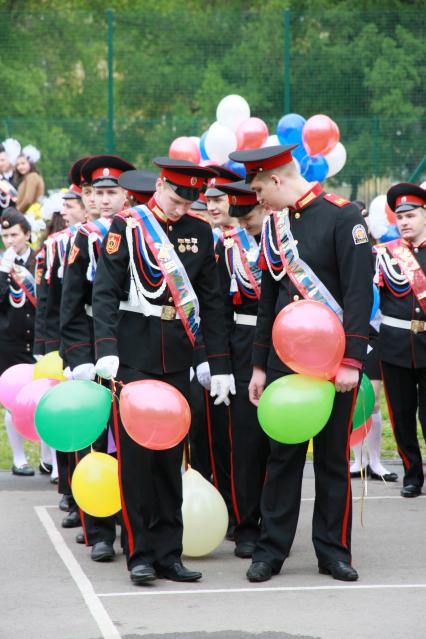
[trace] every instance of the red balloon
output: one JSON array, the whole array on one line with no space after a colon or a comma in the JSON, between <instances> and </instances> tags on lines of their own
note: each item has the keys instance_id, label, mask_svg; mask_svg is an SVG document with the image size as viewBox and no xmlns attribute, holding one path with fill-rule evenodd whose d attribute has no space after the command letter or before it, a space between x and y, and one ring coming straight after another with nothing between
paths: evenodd
<instances>
[{"instance_id":1,"label":"red balloon","mask_svg":"<svg viewBox=\"0 0 426 639\"><path fill-rule=\"evenodd\" d=\"M191 421L191 413L189 405L184 396L174 387L164 382L157 380L140 380L124 385L120 395L120 414L124 427L131 438L139 444L153 450L165 450L173 447L182 441L188 432Z\"/></svg>"},{"instance_id":2,"label":"red balloon","mask_svg":"<svg viewBox=\"0 0 426 639\"><path fill-rule=\"evenodd\" d=\"M266 141L269 135L268 127L264 121L256 117L251 117L241 122L236 131L237 141L237 150L243 150L261 148Z\"/></svg>"},{"instance_id":3,"label":"red balloon","mask_svg":"<svg viewBox=\"0 0 426 639\"><path fill-rule=\"evenodd\" d=\"M303 143L309 155L321 154L326 155L336 146L340 139L340 132L338 126L328 115L319 114L313 116L307 120L303 128L302 133Z\"/></svg>"},{"instance_id":4,"label":"red balloon","mask_svg":"<svg viewBox=\"0 0 426 639\"><path fill-rule=\"evenodd\" d=\"M372 424L372 417L370 416L364 424L353 430L350 436L350 446L352 447L360 443L364 440L371 428Z\"/></svg>"},{"instance_id":5,"label":"red balloon","mask_svg":"<svg viewBox=\"0 0 426 639\"><path fill-rule=\"evenodd\" d=\"M195 141L186 136L182 136L175 139L170 146L169 151L169 157L175 159L180 159L189 161L198 164L201 157L199 148Z\"/></svg>"},{"instance_id":6,"label":"red balloon","mask_svg":"<svg viewBox=\"0 0 426 639\"><path fill-rule=\"evenodd\" d=\"M395 214L389 206L387 202L385 204L385 213L389 224L396 224L397 219Z\"/></svg>"},{"instance_id":7,"label":"red balloon","mask_svg":"<svg viewBox=\"0 0 426 639\"><path fill-rule=\"evenodd\" d=\"M345 335L343 327L337 315L324 304L319 302L308 300L303 300L290 304L281 310L274 322L272 333L273 345L280 359L289 367L298 373L326 380L333 379L342 361L345 348Z\"/></svg>"},{"instance_id":8,"label":"red balloon","mask_svg":"<svg viewBox=\"0 0 426 639\"><path fill-rule=\"evenodd\" d=\"M54 386L60 383L58 379L40 378L29 382L23 386L16 396L12 409L12 418L15 428L23 437L32 441L39 442L40 438L35 427L34 417L37 406L44 394Z\"/></svg>"}]
</instances>

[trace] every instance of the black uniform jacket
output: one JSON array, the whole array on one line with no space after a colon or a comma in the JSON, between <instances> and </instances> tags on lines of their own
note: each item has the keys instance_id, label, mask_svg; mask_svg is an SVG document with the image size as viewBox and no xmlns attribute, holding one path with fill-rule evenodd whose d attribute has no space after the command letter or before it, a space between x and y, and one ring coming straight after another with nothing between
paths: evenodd
<instances>
[{"instance_id":1,"label":"black uniform jacket","mask_svg":"<svg viewBox=\"0 0 426 639\"><path fill-rule=\"evenodd\" d=\"M13 281L9 273L0 272L0 350L3 348L9 351L13 346L18 351L33 352L34 330L35 307L27 298L22 307L17 308L12 305L9 299L10 285L18 291L18 285ZM35 269L35 254L32 249L24 266L30 273L34 273Z\"/></svg>"},{"instance_id":2,"label":"black uniform jacket","mask_svg":"<svg viewBox=\"0 0 426 639\"><path fill-rule=\"evenodd\" d=\"M130 284L129 267L129 254L126 236L127 219L131 216L126 212L121 212L114 217L109 233L104 241L99 259L93 297L93 311L96 341L96 353L98 358L109 355L119 355L121 365L138 370L160 374L182 371L191 367L193 359L193 348L180 319L167 320L152 316L147 317L134 311L119 311L119 302L128 300ZM219 277L214 254L212 232L209 224L192 214L185 215L177 222L168 221L153 197L148 204L177 253L188 275L199 301L202 327L209 362L212 374L224 374L230 372L229 354L224 333L224 321L223 302L220 290ZM154 278L145 261L137 255L137 229L132 229L134 256L140 280L144 288L151 292L157 291L163 280L163 276ZM149 299L150 303L160 306L173 306L173 299L168 286L157 299ZM148 254L151 263L157 264L150 250ZM116 247L113 252L107 250L108 245Z\"/></svg>"},{"instance_id":3,"label":"black uniform jacket","mask_svg":"<svg viewBox=\"0 0 426 639\"><path fill-rule=\"evenodd\" d=\"M36 260L35 275L37 304L35 313L34 334L34 344L33 353L36 355L42 355L46 354L45 345L45 319L47 299L48 289L48 284L45 277L46 269L46 256L45 247L43 247L38 254Z\"/></svg>"},{"instance_id":4,"label":"black uniform jacket","mask_svg":"<svg viewBox=\"0 0 426 639\"><path fill-rule=\"evenodd\" d=\"M289 210L290 228L297 245L300 257L314 272L331 293L343 310L343 322L346 338L346 346L343 363L362 363L366 355L369 332L369 321L373 302L371 247L366 235L365 225L357 208L345 199L331 194L325 194L317 184L296 203L296 207ZM271 343L271 335L274 318L284 306L303 298L286 273L278 282L274 279L264 262L264 255L261 255L262 268L266 268L263 273L261 295L253 354L253 364L263 369L267 367L280 371L290 372L277 355ZM272 234L275 247L277 247L274 224L272 224ZM275 272L278 277L282 271L282 263Z\"/></svg>"},{"instance_id":5,"label":"black uniform jacket","mask_svg":"<svg viewBox=\"0 0 426 639\"><path fill-rule=\"evenodd\" d=\"M399 266L386 248L386 244L382 244L375 247L375 252L381 251L382 259L377 261L377 274L381 300L380 307L383 315L404 320L426 322L426 316L419 303L406 277ZM406 368L426 368L426 332L422 329L419 333L409 329L393 327L382 323L380 327L379 342L380 357L383 361ZM424 273L426 272L426 246L415 248L407 244ZM412 327L417 331L415 322ZM419 327L424 329L426 324Z\"/></svg>"}]
</instances>

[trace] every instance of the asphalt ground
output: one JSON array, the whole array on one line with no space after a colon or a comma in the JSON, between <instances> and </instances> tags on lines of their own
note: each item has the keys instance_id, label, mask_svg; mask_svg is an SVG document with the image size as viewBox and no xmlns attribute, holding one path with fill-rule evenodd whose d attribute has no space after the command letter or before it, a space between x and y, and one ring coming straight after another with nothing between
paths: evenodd
<instances>
[{"instance_id":1,"label":"asphalt ground","mask_svg":"<svg viewBox=\"0 0 426 639\"><path fill-rule=\"evenodd\" d=\"M0 639L160 639L294 639L424 639L426 635L426 498L404 499L399 494L402 482L386 485L382 482L368 480L366 497L361 501L363 486L360 480L353 480L353 563L360 575L359 582L347 584L319 574L311 541L311 524L314 489L312 464L307 462L303 487L303 500L295 543L280 575L263 584L250 584L244 576L250 562L234 557L232 542L226 541L210 556L196 560L184 559L186 565L202 570L203 578L198 584L181 584L159 579L150 586L136 587L130 582L124 558L116 541L116 560L109 564L97 564L91 561L88 549L74 542L77 529L63 529L60 524L64 514L57 507L59 498L46 477L18 478L7 472L0 472ZM387 461L386 466L402 475L400 463Z\"/></svg>"}]
</instances>

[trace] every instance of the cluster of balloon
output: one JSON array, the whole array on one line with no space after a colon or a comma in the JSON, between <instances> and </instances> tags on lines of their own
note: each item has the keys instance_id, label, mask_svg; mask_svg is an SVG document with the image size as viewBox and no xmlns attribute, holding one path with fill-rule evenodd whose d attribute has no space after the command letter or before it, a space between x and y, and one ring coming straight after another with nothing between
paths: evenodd
<instances>
[{"instance_id":1,"label":"cluster of balloon","mask_svg":"<svg viewBox=\"0 0 426 639\"><path fill-rule=\"evenodd\" d=\"M190 468L184 474L182 479L183 485L183 502L182 506L183 528L183 553L189 557L197 557L204 556L214 551L223 542L228 526L228 512L224 499L215 487L198 472Z\"/></svg>"},{"instance_id":2,"label":"cluster of balloon","mask_svg":"<svg viewBox=\"0 0 426 639\"><path fill-rule=\"evenodd\" d=\"M388 205L386 195L382 194L375 197L371 202L369 208L369 213L367 219L369 230L373 237L380 242L387 242L397 238L400 236L396 223L396 218L395 214Z\"/></svg>"},{"instance_id":3,"label":"cluster of balloon","mask_svg":"<svg viewBox=\"0 0 426 639\"><path fill-rule=\"evenodd\" d=\"M292 152L302 175L309 181L322 181L337 174L345 165L347 156L345 148L340 141L340 132L337 124L328 115L316 114L307 120L299 114L291 113L284 115L278 122L275 134L270 135L267 124L260 117L253 117L248 102L240 95L231 94L226 96L217 104L216 119L200 137L192 136L182 136L175 139L170 145L169 154L171 158L187 160L204 165L209 164L223 165L245 177L244 165L230 161L228 155L235 150L246 150L282 144L296 144L299 146Z\"/></svg>"},{"instance_id":4,"label":"cluster of balloon","mask_svg":"<svg viewBox=\"0 0 426 639\"><path fill-rule=\"evenodd\" d=\"M371 416L373 412L375 403L375 398L374 389L370 380L366 374L364 373L361 379L361 383L359 389L353 415L352 425L353 429L351 434L350 443L351 447L362 442L365 438L370 430L372 425L372 420Z\"/></svg>"}]
</instances>

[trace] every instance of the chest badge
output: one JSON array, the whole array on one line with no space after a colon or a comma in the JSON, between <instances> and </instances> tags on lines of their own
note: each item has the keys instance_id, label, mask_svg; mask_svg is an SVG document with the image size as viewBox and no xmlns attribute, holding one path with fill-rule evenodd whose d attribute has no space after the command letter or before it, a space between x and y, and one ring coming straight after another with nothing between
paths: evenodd
<instances>
[{"instance_id":1,"label":"chest badge","mask_svg":"<svg viewBox=\"0 0 426 639\"><path fill-rule=\"evenodd\" d=\"M106 251L109 255L114 254L118 251L120 246L121 240L121 235L116 233L108 233L108 236L106 244Z\"/></svg>"},{"instance_id":2,"label":"chest badge","mask_svg":"<svg viewBox=\"0 0 426 639\"><path fill-rule=\"evenodd\" d=\"M362 224L358 224L353 227L352 231L352 235L355 246L356 245L367 243L369 242L368 237L365 229L363 225Z\"/></svg>"}]
</instances>

